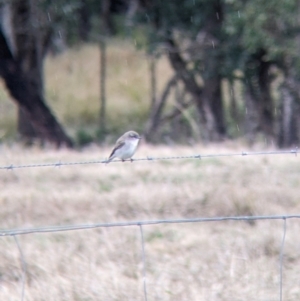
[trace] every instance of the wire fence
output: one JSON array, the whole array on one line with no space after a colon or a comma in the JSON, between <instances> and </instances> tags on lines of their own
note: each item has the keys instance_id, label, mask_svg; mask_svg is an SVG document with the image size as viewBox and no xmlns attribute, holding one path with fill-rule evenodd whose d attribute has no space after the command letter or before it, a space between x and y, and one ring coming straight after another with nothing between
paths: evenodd
<instances>
[{"instance_id":1,"label":"wire fence","mask_svg":"<svg viewBox=\"0 0 300 301\"><path fill-rule=\"evenodd\" d=\"M144 158L133 158L127 161L133 162L150 161L178 160L193 159L197 159L197 160L201 159L210 158L225 157L248 156L272 155L289 154L294 154L296 157L299 151L297 148L290 150L279 150L267 151L247 152L247 151L232 153L226 153L204 154L199 154L176 156L172 156L156 157L148 156ZM63 162L61 161L49 163L42 163L20 164L15 164L1 165L0 170L9 170L29 168L52 167L72 166L79 165L104 164L108 164L106 158L102 160L87 161L71 162ZM124 162L121 160L113 160L109 164Z\"/></svg>"},{"instance_id":2,"label":"wire fence","mask_svg":"<svg viewBox=\"0 0 300 301\"><path fill-rule=\"evenodd\" d=\"M140 233L141 258L142 268L142 276L144 300L148 301L147 284L147 270L144 231L144 227L147 226L162 224L176 224L199 223L220 222L233 221L237 222L241 221L272 220L283 220L282 231L282 237L279 252L279 283L278 292L280 301L283 301L283 272L284 252L287 228L287 220L294 219L300 219L300 214L293 215L277 215L255 216L235 216L213 217L203 217L184 219L169 219L147 220L129 221L119 222L103 223L85 224L69 225L49 226L33 228L4 229L0 230L0 237L13 237L19 254L22 271L22 275L21 279L22 283L20 298L21 301L25 301L25 294L27 267L26 261L22 247L17 236L39 233L54 233L68 231L85 230L99 228L126 227L139 227ZM186 159L196 159L220 157L248 156L267 155L293 154L297 156L298 149L296 148L291 150L271 151L248 152L211 154L180 156L156 157L152 157L132 159L133 162L138 161L175 160ZM9 170L25 168L50 167L68 166L94 164L106 164L106 160L98 161L70 162L38 163L20 165L14 164L0 166L1 170ZM116 160L110 163L115 163L122 162L121 160Z\"/></svg>"},{"instance_id":3,"label":"wire fence","mask_svg":"<svg viewBox=\"0 0 300 301\"><path fill-rule=\"evenodd\" d=\"M220 222L229 221L244 221L267 220L283 220L282 233L282 238L279 253L279 272L278 270L279 278L279 300L283 301L283 271L284 251L287 228L287 220L292 219L300 219L300 215L271 215L267 216L237 216L219 217L207 218L203 217L201 218L179 219L168 219L144 221L133 221L109 223L101 223L80 225L53 226L38 228L17 229L11 230L0 230L0 236L12 236L14 239L19 252L20 259L22 270L22 283L20 300L25 301L26 272L27 274L26 262L22 248L17 237L21 235L39 233L45 233L80 230L85 230L98 228L121 227L137 226L140 230L141 250L143 292L145 301L148 301L147 287L146 262L145 242L143 228L144 226L148 226L160 224L172 224L195 223Z\"/></svg>"}]
</instances>

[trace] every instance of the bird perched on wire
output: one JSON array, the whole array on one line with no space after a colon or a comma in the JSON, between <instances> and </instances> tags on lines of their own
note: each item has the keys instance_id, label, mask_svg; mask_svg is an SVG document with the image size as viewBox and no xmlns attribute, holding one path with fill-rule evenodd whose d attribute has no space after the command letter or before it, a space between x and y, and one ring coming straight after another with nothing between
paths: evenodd
<instances>
[{"instance_id":1,"label":"bird perched on wire","mask_svg":"<svg viewBox=\"0 0 300 301\"><path fill-rule=\"evenodd\" d=\"M131 159L132 160L131 158L134 154L136 151L138 145L141 138L137 132L133 131L128 131L119 138L116 143L107 161L105 162L107 163L111 162L114 158L120 158L123 162L127 159Z\"/></svg>"}]
</instances>

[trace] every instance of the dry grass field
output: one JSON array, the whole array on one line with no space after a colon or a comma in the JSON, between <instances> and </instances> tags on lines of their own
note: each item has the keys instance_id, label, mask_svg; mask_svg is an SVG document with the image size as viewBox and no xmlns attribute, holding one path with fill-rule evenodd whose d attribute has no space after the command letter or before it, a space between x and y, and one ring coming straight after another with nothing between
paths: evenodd
<instances>
[{"instance_id":1,"label":"dry grass field","mask_svg":"<svg viewBox=\"0 0 300 301\"><path fill-rule=\"evenodd\" d=\"M73 166L33 168L14 170L0 170L0 205L0 228L5 229L125 221L246 215L271 215L296 214L300 212L300 172L299 157L292 155L276 155L204 159L198 160L149 161ZM279 300L279 256L283 233L283 220L253 222L235 221L183 224L165 224L144 226L146 261L147 300L182 301L187 300L224 301L259 300L264 301ZM141 240L139 226L117 228L103 228L46 234L29 234L18 237L25 258L27 269L25 295L27 301L46 301L144 300L143 289L143 266L141 256ZM0 165L51 162L67 162L105 159L111 149L92 146L82 151L23 149L17 145L9 147L2 144ZM283 262L283 301L300 300L300 220L288 219ZM21 301L22 272L19 252L13 237L1 237L0 242L0 300ZM242 151L241 147L231 145L206 147L199 145L191 147L167 146L153 147L142 143L135 157L218 153Z\"/></svg>"},{"instance_id":2,"label":"dry grass field","mask_svg":"<svg viewBox=\"0 0 300 301\"><path fill-rule=\"evenodd\" d=\"M5 229L147 220L227 216L299 214L300 210L300 171L299 158L292 155L211 158L164 161L149 161L71 166L0 170L0 229ZM251 300L268 301L279 300L279 258L284 226L282 219L250 222L241 221L148 225L143 227L145 241L147 300L180 301L247 301ZM139 226L103 228L44 234L29 234L18 237L26 264L25 301L96 301L144 300L142 250ZM94 133L98 126L99 106L99 49L95 44L68 51L60 56L46 58L45 69L47 102L73 138L80 129ZM149 108L149 66L145 55L124 42L112 41L108 49L107 120L111 134L106 143L116 139L117 133L129 127L138 131L143 128ZM105 159L111 148L93 145L79 151L43 149L35 148L23 149L19 144L0 144L0 166L14 164L85 161ZM0 300L21 301L22 267L19 250L13 237L0 237ZM285 301L298 301L300 297L300 220L288 220L283 259L283 296ZM188 155L244 151L240 145L230 145L227 141L227 145L203 146L153 146L142 144L135 157ZM16 133L16 109L4 88L0 88L0 140L8 141ZM158 90L161 91L172 72L166 60L161 58L158 65Z\"/></svg>"}]
</instances>

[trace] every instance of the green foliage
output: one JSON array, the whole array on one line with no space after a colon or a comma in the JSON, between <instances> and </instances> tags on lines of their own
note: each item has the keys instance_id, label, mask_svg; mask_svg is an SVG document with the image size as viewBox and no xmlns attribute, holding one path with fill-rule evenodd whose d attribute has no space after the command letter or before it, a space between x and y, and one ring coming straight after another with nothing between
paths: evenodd
<instances>
[{"instance_id":1,"label":"green foliage","mask_svg":"<svg viewBox=\"0 0 300 301\"><path fill-rule=\"evenodd\" d=\"M197 34L199 29L205 25L205 20L206 16L212 12L214 1L206 0L195 0L173 1L162 1L156 0L148 9L146 13L140 18L145 22L155 24L157 28L162 29L166 33L172 30L185 30L188 35Z\"/></svg>"},{"instance_id":2,"label":"green foliage","mask_svg":"<svg viewBox=\"0 0 300 301\"><path fill-rule=\"evenodd\" d=\"M88 17L91 21L95 18L99 19L100 12L101 6L101 1L93 0L58 0L54 1L50 0L43 0L39 2L41 10L47 15L48 21L47 25L55 31L59 30L63 28L66 35L66 40L69 45L77 44L80 40L79 33L79 29L81 25L80 10L85 6Z\"/></svg>"},{"instance_id":3,"label":"green foliage","mask_svg":"<svg viewBox=\"0 0 300 301\"><path fill-rule=\"evenodd\" d=\"M224 23L224 28L227 38L227 49L226 53L227 57L226 65L229 70L239 69L244 70L247 68L246 63L249 58L262 50L265 54L263 60L275 64L281 69L287 60L292 61L296 72L300 71L300 64L298 56L299 48L297 44L300 26L299 17L299 1L295 0L289 0L285 1L277 0L265 1L255 0L251 1L233 0L223 2L226 4L226 17Z\"/></svg>"},{"instance_id":4,"label":"green foliage","mask_svg":"<svg viewBox=\"0 0 300 301\"><path fill-rule=\"evenodd\" d=\"M241 70L239 78L243 78L249 71L249 60L258 53L264 53L262 60L277 66L282 70L287 61L293 68L293 76L300 75L299 42L300 23L299 14L299 0L194 0L168 1L154 0L152 1L141 1L141 6L134 18L134 26L130 27L124 26L126 19L125 11L119 14L114 13L114 26L119 37L126 38L131 37L137 47L153 52L161 47L170 35L174 38L183 54L183 58L187 63L189 72L193 73L201 81L209 75L206 66L215 59L219 60L218 71L223 78L232 80L236 77L236 71ZM94 33L100 34L100 19L101 1L97 0L40 0L41 9L46 17L44 22L56 32L58 28L62 28L66 31L67 42L72 45L79 41L80 16L79 11L83 6L87 7ZM108 111L113 112L108 114L106 119L110 132L121 133L129 123L138 130L143 130L149 111L143 99L148 91L142 91L139 84L128 83L124 80L118 87L120 94L128 97L131 101L133 108L126 105L121 109L117 106L111 106L112 100L108 100ZM106 133L100 131L92 134L82 128L92 128L97 122L98 118L97 107L88 105L98 102L97 98L79 97L85 99L85 104L79 103L80 108L73 114L75 108L74 95L70 94L70 98L66 97L70 104L70 108L64 112L57 110L57 114L70 126L77 126L78 130L74 130L77 142L81 145L89 143L96 137L101 140ZM230 103L224 104L227 118L227 132L231 136L239 136L239 130L236 126L237 121L230 117L229 110ZM190 132L194 133L195 116L187 112L182 116L180 128L182 132L186 129ZM122 64L110 64L109 72L116 68L116 73L121 72ZM80 72L82 76L81 85L90 71ZM212 20L220 19L221 26L214 27ZM217 42L215 47L211 46L211 41ZM125 5L129 5L126 1L119 0ZM203 42L203 34L207 34ZM108 74L111 78L116 75ZM112 0L112 5L117 2ZM116 92L116 87L111 89ZM55 102L54 93L52 98ZM127 78L128 74L122 77ZM168 126L173 127L173 123Z\"/></svg>"},{"instance_id":5,"label":"green foliage","mask_svg":"<svg viewBox=\"0 0 300 301\"><path fill-rule=\"evenodd\" d=\"M148 31L148 44L151 52L169 35L173 33L179 36L182 43L189 42L195 42L199 34L205 27L209 27L212 18L222 18L222 27L221 31L214 31L214 37L220 42L214 52L218 53L223 57L222 74L227 77L232 76L234 71L239 68L243 69L246 61L251 55L263 49L266 53L265 60L267 60L279 63L286 55L297 61L294 63L300 66L298 59L298 47L296 38L299 33L300 26L299 17L299 1L295 0L273 0L267 1L255 0L251 1L237 0L195 0L173 1L161 1L157 0L152 2L147 9L140 14L136 21L141 23L150 25L151 30ZM195 72L199 72L199 56L198 59L194 59Z\"/></svg>"},{"instance_id":6,"label":"green foliage","mask_svg":"<svg viewBox=\"0 0 300 301\"><path fill-rule=\"evenodd\" d=\"M89 144L94 141L94 138L92 134L91 134L87 131L83 129L79 129L76 133L76 144L79 146L84 146L88 144Z\"/></svg>"},{"instance_id":7,"label":"green foliage","mask_svg":"<svg viewBox=\"0 0 300 301\"><path fill-rule=\"evenodd\" d=\"M299 0L272 0L268 1L254 0L249 1L239 0L196 0L168 1L154 0L145 5L134 17L134 26L127 28L124 24L126 18L124 13L114 15L114 21L117 34L125 37L129 34L133 39L137 47L144 48L151 52L161 45L169 34L175 34L183 45L196 41L203 29L211 26L211 20L216 17L222 21L222 30L212 30L214 36L219 42L218 47L212 52L223 57L223 63L220 67L222 74L226 77L232 77L235 69L243 69L249 56L263 49L266 53L265 60L280 62L287 56L291 59L296 67L300 66L300 62L298 58L298 48L296 36L299 32ZM78 30L80 23L78 11L85 5L92 20L96 20L93 24L97 27L95 32L99 32L99 17L101 9L101 1L91 0L87 1L77 0L59 0L54 2L49 0L42 0L41 5L42 9L47 13L53 26L60 24L65 28L68 42L72 44L78 40ZM201 58L201 52L198 57L193 57L191 68L194 72L201 74L202 70ZM112 1L112 6L129 4L121 2Z\"/></svg>"}]
</instances>

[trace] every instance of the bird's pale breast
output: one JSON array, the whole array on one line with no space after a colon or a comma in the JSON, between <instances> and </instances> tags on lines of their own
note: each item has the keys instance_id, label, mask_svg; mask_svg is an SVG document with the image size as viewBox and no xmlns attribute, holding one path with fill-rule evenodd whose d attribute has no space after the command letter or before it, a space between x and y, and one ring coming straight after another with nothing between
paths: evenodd
<instances>
[{"instance_id":1,"label":"bird's pale breast","mask_svg":"<svg viewBox=\"0 0 300 301\"><path fill-rule=\"evenodd\" d=\"M125 159L131 158L135 152L138 144L139 140L132 140L132 141L125 143L125 145L121 148L116 151L116 155L120 158L124 160Z\"/></svg>"}]
</instances>

